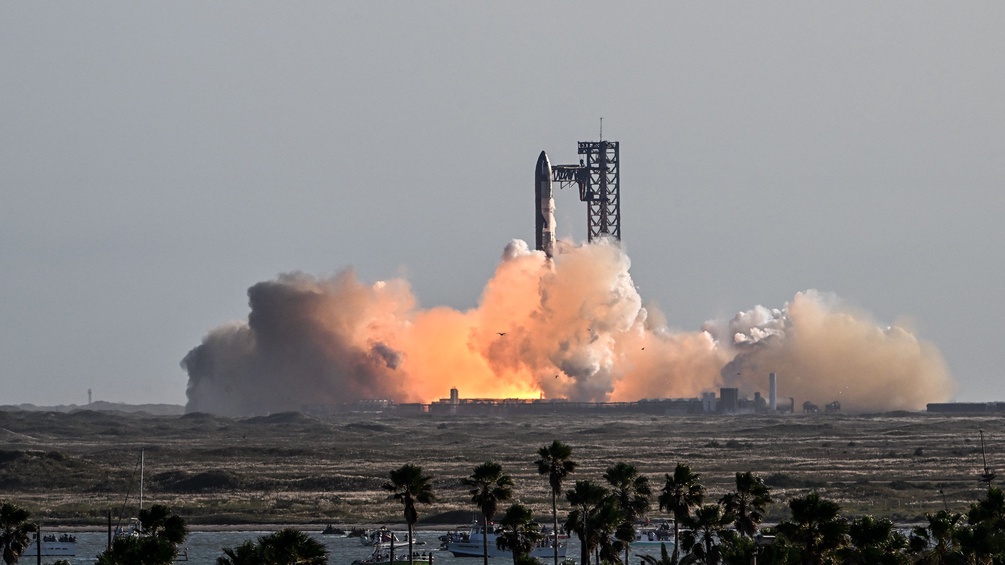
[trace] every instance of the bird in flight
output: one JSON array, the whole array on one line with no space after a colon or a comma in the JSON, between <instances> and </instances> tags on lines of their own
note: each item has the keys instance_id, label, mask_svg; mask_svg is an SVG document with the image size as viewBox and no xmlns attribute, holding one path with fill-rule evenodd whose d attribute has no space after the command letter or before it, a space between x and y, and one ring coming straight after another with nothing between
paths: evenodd
<instances>
[{"instance_id":1,"label":"bird in flight","mask_svg":"<svg viewBox=\"0 0 1005 565\"><path fill-rule=\"evenodd\" d=\"M506 334L506 332L498 332L496 333L500 336L505 336Z\"/></svg>"}]
</instances>

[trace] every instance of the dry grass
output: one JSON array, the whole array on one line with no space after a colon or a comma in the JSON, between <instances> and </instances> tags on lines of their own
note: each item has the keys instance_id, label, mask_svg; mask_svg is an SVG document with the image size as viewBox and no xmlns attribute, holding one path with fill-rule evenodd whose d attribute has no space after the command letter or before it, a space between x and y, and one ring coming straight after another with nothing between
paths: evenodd
<instances>
[{"instance_id":1,"label":"dry grass","mask_svg":"<svg viewBox=\"0 0 1005 565\"><path fill-rule=\"evenodd\" d=\"M619 460L633 463L659 487L677 462L685 462L700 473L712 499L730 490L735 472L748 470L768 479L779 502L772 506L771 519L787 516L786 499L814 490L840 503L849 515L869 513L907 523L944 507L963 511L982 491L976 478L981 469L978 430L985 429L992 463L1002 457L997 437L1003 425L1000 417L944 417L924 414L700 417L660 417L623 415L533 416L508 419L481 417L350 415L317 418L293 413L238 420L201 415L166 417L86 412L71 414L0 412L0 486L5 498L16 500L49 523L102 523L108 509L118 513L127 490L134 492L128 513L135 512L136 468L140 447L146 450L146 500L169 505L193 523L368 523L398 521L400 512L380 488L390 470L406 463L420 464L432 477L440 502L419 512L427 520L454 510L446 519L454 522L471 509L459 480L481 462L497 459L515 479L519 499L543 516L550 512L547 484L532 465L538 448L556 439L571 445L580 467L573 478L601 480L605 467Z\"/></svg>"}]
</instances>

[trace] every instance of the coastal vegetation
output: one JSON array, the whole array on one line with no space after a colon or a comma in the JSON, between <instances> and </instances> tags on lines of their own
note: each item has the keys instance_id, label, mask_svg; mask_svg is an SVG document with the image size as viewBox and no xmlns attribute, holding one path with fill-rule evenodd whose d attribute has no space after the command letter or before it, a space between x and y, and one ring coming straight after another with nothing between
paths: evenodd
<instances>
[{"instance_id":1,"label":"coastal vegetation","mask_svg":"<svg viewBox=\"0 0 1005 565\"><path fill-rule=\"evenodd\" d=\"M735 472L735 488L708 504L702 477L685 462L677 462L672 473L664 473L664 484L657 499L659 511L673 518L673 551L668 553L664 543L660 558L646 556L641 560L649 565L742 564L753 561L781 565L874 564L989 564L1005 562L1005 492L991 484L996 475L985 465L981 478L987 489L964 513L946 510L924 514L928 525L915 526L908 537L891 520L867 514L855 517L843 516L841 505L815 491L788 499L788 515L775 525L761 529L766 510L773 500L770 486L752 471ZM640 531L640 521L649 519L651 489L647 478L639 473L634 463L614 461L602 475L608 486L590 478L581 478L564 492L566 519L562 530L579 537L581 565L629 565L629 549ZM168 565L178 557L178 547L188 536L185 520L160 503L139 511L139 530L131 535L117 536L97 558L96 565ZM235 548L223 548L216 565L308 563L319 564L329 561L325 547L297 528L286 528ZM433 487L434 477L410 462L390 471L382 489L401 505L408 530L409 554L413 560L414 527L419 519L417 504L433 505L437 500ZM514 481L497 461L485 461L454 485L463 487L482 516L484 529L488 533L500 503L514 498ZM514 565L531 565L540 562L527 556L531 544L541 538L530 511L518 503L506 510L497 544L499 548L513 550ZM5 565L16 564L30 541L28 535L38 531L29 512L10 501L0 501L0 537ZM546 477L552 493L560 489L562 480L579 467L571 447L556 440L538 450L534 462L539 474ZM553 520L558 515L557 497L552 497ZM488 565L488 550L485 546L484 561Z\"/></svg>"},{"instance_id":2,"label":"coastal vegetation","mask_svg":"<svg viewBox=\"0 0 1005 565\"><path fill-rule=\"evenodd\" d=\"M522 504L552 523L552 488L548 477L539 474L534 451L555 441L575 449L576 469L568 476L599 479L614 461L632 462L658 493L664 475L682 461L700 474L709 497L719 497L732 490L736 472L751 471L763 479L778 502L766 508L765 521L780 522L788 500L815 491L835 501L850 515L871 515L901 524L924 522L925 514L944 509L961 512L981 494L979 429L987 430L987 454L992 468L1001 462L1000 416L954 417L921 414L744 416L728 417L640 417L621 415L569 415L528 418L366 415L353 414L318 417L294 413L238 419L199 414L168 416L80 411L72 413L0 412L0 492L16 494L17 501L45 526L88 524L102 526L110 509L118 517L126 492L135 494L138 483L137 452L146 451L145 496L152 502L168 505L192 524L373 523L401 521L401 509L382 489L388 470L412 461L432 477L439 501L421 516L418 526L467 522L472 514L467 492L456 487L457 481L486 459L500 462L514 482ZM564 482L555 499L563 503Z\"/></svg>"},{"instance_id":3,"label":"coastal vegetation","mask_svg":"<svg viewBox=\"0 0 1005 565\"><path fill-rule=\"evenodd\" d=\"M329 561L328 551L323 544L313 539L305 532L292 528L283 528L273 533L259 537L256 543L250 540L234 548L222 548L223 555L216 560L217 565L286 565L290 564L313 565L326 565Z\"/></svg>"},{"instance_id":4,"label":"coastal vegetation","mask_svg":"<svg viewBox=\"0 0 1005 565\"><path fill-rule=\"evenodd\" d=\"M124 496L138 485L135 453L146 450L146 500L169 507L189 524L326 524L404 523L414 527L440 527L466 522L483 510L462 480L485 462L497 463L511 482L514 504L495 513L505 542L517 547L543 535L534 522L566 524L588 549L582 562L629 562L633 544L625 526L641 518L679 517L678 544L668 544L667 561L746 562L756 553L759 563L949 563L1002 553L1005 542L1005 503L999 490L977 480L984 469L978 434L987 429L987 460L992 471L1001 462L998 416L954 417L920 414L743 416L698 418L601 415L527 418L365 415L311 416L294 412L241 420L193 413L182 417L81 411L69 414L0 412L0 485L7 500L32 515L23 526L104 525L109 510L119 514ZM387 489L391 470L414 467L436 500L419 511L408 513L404 492ZM677 487L684 493L703 492L689 501L677 500Z\"/></svg>"}]
</instances>

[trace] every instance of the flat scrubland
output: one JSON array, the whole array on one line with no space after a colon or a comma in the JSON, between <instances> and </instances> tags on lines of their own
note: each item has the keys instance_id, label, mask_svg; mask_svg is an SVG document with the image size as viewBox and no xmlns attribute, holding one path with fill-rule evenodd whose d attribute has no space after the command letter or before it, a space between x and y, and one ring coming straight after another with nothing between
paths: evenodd
<instances>
[{"instance_id":1,"label":"flat scrubland","mask_svg":"<svg viewBox=\"0 0 1005 565\"><path fill-rule=\"evenodd\" d=\"M439 502L419 508L420 524L467 523L473 510L460 480L486 459L499 461L516 482L516 498L543 517L551 514L547 480L536 473L536 450L556 439L570 445L579 467L571 478L601 481L604 470L617 460L633 463L651 480L656 493L679 461L700 473L709 498L716 499L732 488L735 472L751 471L765 478L776 498L767 520L787 518L787 500L814 490L840 504L848 516L871 514L907 524L941 508L964 511L984 489L977 476L983 469L979 430L984 430L989 466L1005 461L1004 418L989 416L951 417L921 414L662 417L606 414L498 417L360 414L317 417L294 413L238 419L198 414L167 416L86 411L70 413L0 411L0 498L16 501L48 525L102 525L108 514L136 515L139 485L139 452L145 451L144 502L166 504L192 524L350 524L400 522L400 508L381 488L390 470L407 463L419 464L432 478Z\"/></svg>"}]
</instances>

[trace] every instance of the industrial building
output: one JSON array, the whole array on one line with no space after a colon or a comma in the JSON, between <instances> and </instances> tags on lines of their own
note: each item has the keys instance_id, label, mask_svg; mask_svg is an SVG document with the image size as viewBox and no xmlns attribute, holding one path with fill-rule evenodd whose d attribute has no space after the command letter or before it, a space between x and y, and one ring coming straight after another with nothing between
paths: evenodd
<instances>
[{"instance_id":1,"label":"industrial building","mask_svg":"<svg viewBox=\"0 0 1005 565\"><path fill-rule=\"evenodd\" d=\"M399 415L413 415L424 414L474 416L497 416L596 412L607 414L640 414L674 416L692 415L697 416L779 413L793 413L794 401L776 411L770 411L768 401L757 392L752 399L740 397L736 388L721 388L718 397L715 392L704 392L701 397L644 399L633 402L579 402L562 399L508 399L462 398L457 388L452 388L448 397L429 403L397 403L390 399L368 400L338 404L304 406L304 412L319 414L350 413L379 413L392 412Z\"/></svg>"},{"instance_id":2,"label":"industrial building","mask_svg":"<svg viewBox=\"0 0 1005 565\"><path fill-rule=\"evenodd\" d=\"M927 412L931 413L948 414L981 414L1000 413L1005 412L1005 402L964 403L960 402L954 403L931 403L927 404Z\"/></svg>"}]
</instances>

